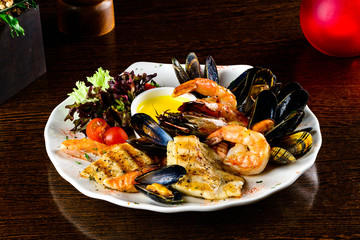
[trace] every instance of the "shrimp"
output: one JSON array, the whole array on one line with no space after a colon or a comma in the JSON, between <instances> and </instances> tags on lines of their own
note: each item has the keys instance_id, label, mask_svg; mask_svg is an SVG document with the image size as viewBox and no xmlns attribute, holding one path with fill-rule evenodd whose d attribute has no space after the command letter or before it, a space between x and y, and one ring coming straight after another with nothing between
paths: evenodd
<instances>
[{"instance_id":1,"label":"shrimp","mask_svg":"<svg viewBox=\"0 0 360 240\"><path fill-rule=\"evenodd\" d=\"M246 128L242 126L236 125L227 125L209 135L206 142L210 145L214 145L223 141L228 141L236 144L234 147L230 148L226 156L223 160L224 164L228 165L231 169L236 171L237 173L245 175L253 175L261 173L265 168L268 162L270 155L270 147L263 134Z\"/></svg>"},{"instance_id":2,"label":"shrimp","mask_svg":"<svg viewBox=\"0 0 360 240\"><path fill-rule=\"evenodd\" d=\"M103 155L109 151L117 145L111 145L109 146L105 144L97 142L87 138L84 138L80 139L71 139L63 141L59 149L66 153L77 158L82 158L80 159L91 161Z\"/></svg>"},{"instance_id":3,"label":"shrimp","mask_svg":"<svg viewBox=\"0 0 360 240\"><path fill-rule=\"evenodd\" d=\"M236 98L232 92L226 88L219 85L215 82L209 79L203 78L196 78L196 79L188 81L180 85L174 89L172 96L175 97L188 93L195 91L203 95L208 96L212 98L211 100L228 106L234 110L237 108L237 102Z\"/></svg>"},{"instance_id":4,"label":"shrimp","mask_svg":"<svg viewBox=\"0 0 360 240\"><path fill-rule=\"evenodd\" d=\"M199 111L210 116L216 117L220 117L224 118L228 121L237 121L242 125L246 126L249 120L242 113L237 110L237 102L236 98L232 92L226 88L219 85L213 81L208 79L202 78L196 78L196 79L188 81L180 85L174 89L172 96L175 97L194 91L204 95L209 96L209 98L201 99L197 99L196 101L186 102L181 106L180 106L179 110L183 112L190 111Z\"/></svg>"},{"instance_id":5,"label":"shrimp","mask_svg":"<svg viewBox=\"0 0 360 240\"><path fill-rule=\"evenodd\" d=\"M124 192L138 192L134 185L135 184L136 184L135 178L139 176L150 171L154 170L159 168L159 166L152 165L148 165L139 169L132 171L120 176L115 177L107 178L103 181L103 183L106 187Z\"/></svg>"}]
</instances>

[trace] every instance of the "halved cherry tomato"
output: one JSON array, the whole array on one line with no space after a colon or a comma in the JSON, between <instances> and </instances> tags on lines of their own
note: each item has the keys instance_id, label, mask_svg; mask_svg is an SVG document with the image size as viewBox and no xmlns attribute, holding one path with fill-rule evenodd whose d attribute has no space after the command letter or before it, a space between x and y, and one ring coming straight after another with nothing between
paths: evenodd
<instances>
[{"instance_id":1,"label":"halved cherry tomato","mask_svg":"<svg viewBox=\"0 0 360 240\"><path fill-rule=\"evenodd\" d=\"M99 118L95 118L89 122L86 129L86 133L89 139L90 138L92 140L97 141L101 143L105 143L104 139L104 135L105 133L110 127L106 122L104 119Z\"/></svg>"},{"instance_id":2,"label":"halved cherry tomato","mask_svg":"<svg viewBox=\"0 0 360 240\"><path fill-rule=\"evenodd\" d=\"M111 127L105 132L104 136L104 140L107 145L117 144L120 143L124 143L128 138L128 136L124 130L120 127Z\"/></svg>"},{"instance_id":3,"label":"halved cherry tomato","mask_svg":"<svg viewBox=\"0 0 360 240\"><path fill-rule=\"evenodd\" d=\"M154 86L153 85L149 83L145 83L144 88L146 90L148 90L154 88L156 87Z\"/></svg>"}]
</instances>

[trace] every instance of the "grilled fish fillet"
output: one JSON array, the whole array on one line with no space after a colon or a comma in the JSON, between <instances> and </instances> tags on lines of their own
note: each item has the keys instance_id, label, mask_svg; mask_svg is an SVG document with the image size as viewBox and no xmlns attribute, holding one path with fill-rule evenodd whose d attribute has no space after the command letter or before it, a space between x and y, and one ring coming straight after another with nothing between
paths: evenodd
<instances>
[{"instance_id":1,"label":"grilled fish fillet","mask_svg":"<svg viewBox=\"0 0 360 240\"><path fill-rule=\"evenodd\" d=\"M178 136L168 143L167 150L167 165L177 164L186 168L187 174L177 183L172 186L177 190L188 195L212 200L219 199L223 199L231 197L241 197L241 190L244 183L245 182L243 178L237 175L224 171L223 163L220 161L220 157L210 148L205 144L200 142L196 136Z\"/></svg>"},{"instance_id":2,"label":"grilled fish fillet","mask_svg":"<svg viewBox=\"0 0 360 240\"><path fill-rule=\"evenodd\" d=\"M103 181L108 178L117 177L138 169L144 166L157 163L152 159L140 150L136 149L128 143L119 144L103 155L102 154L101 158L92 163L81 172L80 176L93 179L99 184L103 184Z\"/></svg>"}]
</instances>

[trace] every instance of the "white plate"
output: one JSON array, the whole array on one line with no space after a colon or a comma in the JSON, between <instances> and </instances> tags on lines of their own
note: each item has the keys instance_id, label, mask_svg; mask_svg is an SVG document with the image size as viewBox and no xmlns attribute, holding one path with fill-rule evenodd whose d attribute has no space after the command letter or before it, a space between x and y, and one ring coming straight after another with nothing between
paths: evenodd
<instances>
[{"instance_id":1,"label":"white plate","mask_svg":"<svg viewBox=\"0 0 360 240\"><path fill-rule=\"evenodd\" d=\"M307 170L312 166L315 161L318 152L321 146L322 139L318 120L308 107L305 108L305 117L300 127L313 127L312 133L314 140L312 149L305 155L298 159L295 163L288 165L275 167L268 165L265 171L261 174L254 176L245 177L246 183L243 189L243 196L240 198L235 198L217 201L212 201L191 197L185 197L185 203L178 205L164 205L155 202L139 193L124 193L106 189L99 185L95 182L85 178L80 177L79 173L90 164L89 162L71 157L58 150L60 145L67 137L72 138L76 136L69 131L73 126L72 122L68 121L64 123L64 119L68 112L65 106L73 103L71 99L67 98L54 109L49 118L45 128L45 142L47 152L52 162L59 174L83 194L93 198L105 200L124 207L134 208L169 213L173 212L196 211L213 211L236 206L251 204L263 199L289 186L293 183ZM126 71L134 70L136 74L145 73L150 74L157 73L156 82L163 86L177 86L178 83L171 64L164 64L145 62L138 62L131 65ZM222 85L226 86L240 74L252 66L244 65L234 65L230 66L218 66L218 70ZM77 133L76 137L81 138L85 136Z\"/></svg>"}]
</instances>

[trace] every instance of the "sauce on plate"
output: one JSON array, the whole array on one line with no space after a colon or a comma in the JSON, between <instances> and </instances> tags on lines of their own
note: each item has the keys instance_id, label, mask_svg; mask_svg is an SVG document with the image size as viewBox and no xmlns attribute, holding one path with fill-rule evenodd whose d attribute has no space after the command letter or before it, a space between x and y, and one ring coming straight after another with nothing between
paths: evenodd
<instances>
[{"instance_id":1,"label":"sauce on plate","mask_svg":"<svg viewBox=\"0 0 360 240\"><path fill-rule=\"evenodd\" d=\"M153 119L157 121L156 115L158 114L162 114L163 112L167 110L170 112L177 112L179 111L177 109L181 106L183 102L185 102L189 101L189 99L184 97L179 97L173 98L173 97L169 95L164 95L166 96L158 96L151 98L145 100L138 105L137 110L138 113L145 113L152 117Z\"/></svg>"}]
</instances>

